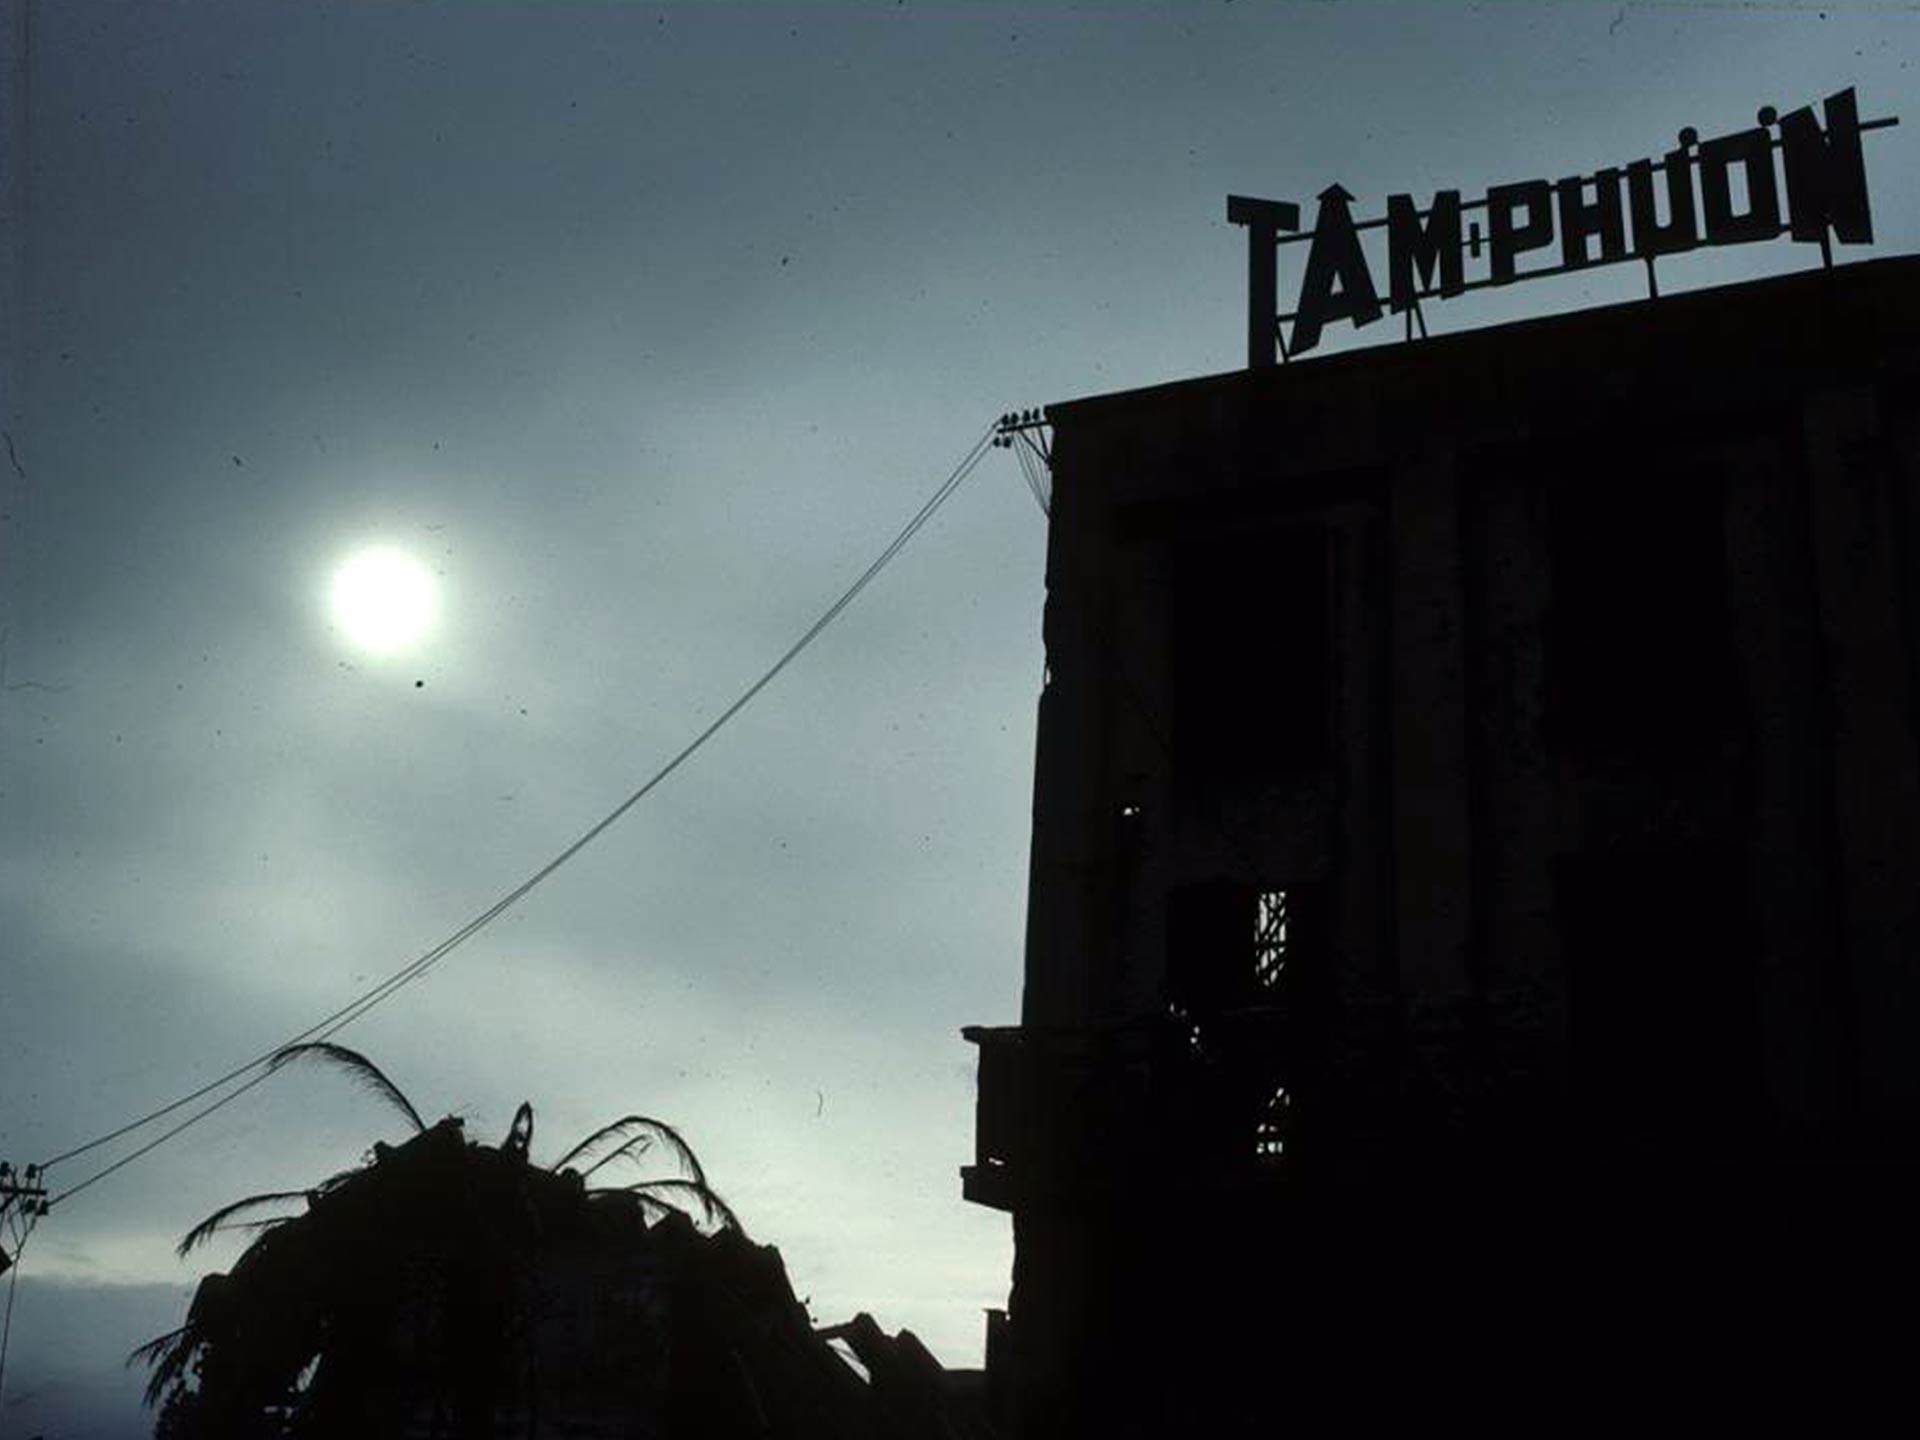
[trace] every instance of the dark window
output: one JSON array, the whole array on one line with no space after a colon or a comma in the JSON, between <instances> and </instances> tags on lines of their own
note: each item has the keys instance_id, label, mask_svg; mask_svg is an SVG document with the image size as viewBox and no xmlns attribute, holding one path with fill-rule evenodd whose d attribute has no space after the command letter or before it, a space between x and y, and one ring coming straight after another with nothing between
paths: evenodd
<instances>
[{"instance_id":1,"label":"dark window","mask_svg":"<svg viewBox=\"0 0 1920 1440\"><path fill-rule=\"evenodd\" d=\"M1222 879L1181 887L1168 896L1167 998L1180 1011L1197 1018L1254 1004L1261 995L1257 941L1260 891L1256 887Z\"/></svg>"},{"instance_id":2,"label":"dark window","mask_svg":"<svg viewBox=\"0 0 1920 1440\"><path fill-rule=\"evenodd\" d=\"M1203 782L1260 782L1324 764L1329 756L1329 629L1325 528L1316 524L1297 524L1188 543L1179 560L1175 606L1176 749L1182 775Z\"/></svg>"},{"instance_id":3,"label":"dark window","mask_svg":"<svg viewBox=\"0 0 1920 1440\"><path fill-rule=\"evenodd\" d=\"M1555 478L1550 494L1551 597L1547 658L1548 724L1556 743L1575 752L1647 762L1687 762L1725 734L1733 711L1733 670L1727 612L1723 522L1723 483L1715 471L1673 462L1615 456L1606 461L1580 460Z\"/></svg>"},{"instance_id":4,"label":"dark window","mask_svg":"<svg viewBox=\"0 0 1920 1440\"><path fill-rule=\"evenodd\" d=\"M1705 1158L1749 1141L1762 1100L1755 985L1755 944L1737 852L1679 851L1563 860L1556 873L1557 920L1566 966L1572 1134L1565 1137L1572 1148L1600 1157L1608 1149L1658 1150L1681 1158Z\"/></svg>"}]
</instances>

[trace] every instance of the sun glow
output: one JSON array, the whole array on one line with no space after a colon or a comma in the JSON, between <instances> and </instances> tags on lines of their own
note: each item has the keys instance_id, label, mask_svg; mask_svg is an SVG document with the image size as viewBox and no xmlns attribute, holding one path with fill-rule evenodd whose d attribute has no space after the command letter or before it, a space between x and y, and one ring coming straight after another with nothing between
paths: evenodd
<instances>
[{"instance_id":1,"label":"sun glow","mask_svg":"<svg viewBox=\"0 0 1920 1440\"><path fill-rule=\"evenodd\" d=\"M430 570L400 549L381 546L361 549L348 556L333 573L330 596L333 620L355 645L381 655L406 649L420 640L433 628L438 612L437 588Z\"/></svg>"}]
</instances>

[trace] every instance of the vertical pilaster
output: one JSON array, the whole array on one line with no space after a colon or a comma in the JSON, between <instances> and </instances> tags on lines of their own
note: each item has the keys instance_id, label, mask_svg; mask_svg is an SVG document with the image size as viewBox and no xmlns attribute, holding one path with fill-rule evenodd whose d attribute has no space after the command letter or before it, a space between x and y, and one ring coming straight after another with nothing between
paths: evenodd
<instances>
[{"instance_id":1,"label":"vertical pilaster","mask_svg":"<svg viewBox=\"0 0 1920 1440\"><path fill-rule=\"evenodd\" d=\"M1401 984L1410 1002L1448 1004L1466 995L1469 873L1464 602L1456 477L1452 455L1414 461L1395 476L1391 500L1393 745L1395 893Z\"/></svg>"},{"instance_id":2,"label":"vertical pilaster","mask_svg":"<svg viewBox=\"0 0 1920 1440\"><path fill-rule=\"evenodd\" d=\"M1804 428L1812 545L1821 632L1831 696L1832 802L1841 867L1842 935L1858 1045L1857 1076L1867 1149L1909 1151L1914 1143L1902 1124L1920 1108L1920 1068L1911 1063L1913 1036L1920 1020L1920 896L1910 861L1920 850L1920 767L1909 722L1909 683L1887 488L1893 481L1873 400L1866 392L1817 395L1806 407Z\"/></svg>"}]
</instances>

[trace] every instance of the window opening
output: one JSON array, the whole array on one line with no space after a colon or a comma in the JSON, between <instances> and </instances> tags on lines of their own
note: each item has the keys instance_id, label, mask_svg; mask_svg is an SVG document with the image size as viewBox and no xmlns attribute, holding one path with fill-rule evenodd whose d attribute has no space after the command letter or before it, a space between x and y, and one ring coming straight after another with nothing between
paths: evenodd
<instances>
[{"instance_id":1,"label":"window opening","mask_svg":"<svg viewBox=\"0 0 1920 1440\"><path fill-rule=\"evenodd\" d=\"M1176 773L1205 789L1221 785L1267 783L1322 767L1330 758L1331 646L1327 534L1320 524L1301 524L1193 542L1179 557L1173 601L1174 743Z\"/></svg>"},{"instance_id":2,"label":"window opening","mask_svg":"<svg viewBox=\"0 0 1920 1440\"><path fill-rule=\"evenodd\" d=\"M1284 1155L1287 1121L1291 1107L1291 1097L1285 1086L1277 1086L1262 1106L1255 1128L1254 1151L1257 1160L1276 1160Z\"/></svg>"},{"instance_id":3,"label":"window opening","mask_svg":"<svg viewBox=\"0 0 1920 1440\"><path fill-rule=\"evenodd\" d=\"M1283 890L1261 891L1257 895L1254 935L1254 974L1256 982L1263 992L1272 992L1278 988L1289 954L1287 893Z\"/></svg>"},{"instance_id":4,"label":"window opening","mask_svg":"<svg viewBox=\"0 0 1920 1440\"><path fill-rule=\"evenodd\" d=\"M1726 594L1723 479L1712 466L1682 457L1637 465L1590 463L1568 468L1548 497L1551 594L1546 630L1547 725L1557 745L1598 760L1689 763L1731 728L1737 690Z\"/></svg>"}]
</instances>

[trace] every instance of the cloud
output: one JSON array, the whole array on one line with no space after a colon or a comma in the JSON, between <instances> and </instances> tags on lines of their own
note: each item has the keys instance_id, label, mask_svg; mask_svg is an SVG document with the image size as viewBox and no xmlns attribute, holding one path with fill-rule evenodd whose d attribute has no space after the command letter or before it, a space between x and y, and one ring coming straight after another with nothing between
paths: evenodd
<instances>
[{"instance_id":1,"label":"cloud","mask_svg":"<svg viewBox=\"0 0 1920 1440\"><path fill-rule=\"evenodd\" d=\"M9 1435L45 1435L48 1440L144 1440L151 1434L151 1417L140 1409L145 1372L126 1363L133 1348L181 1323L190 1292L186 1287L163 1285L105 1285L77 1283L28 1274L18 1284L0 1425Z\"/></svg>"}]
</instances>

